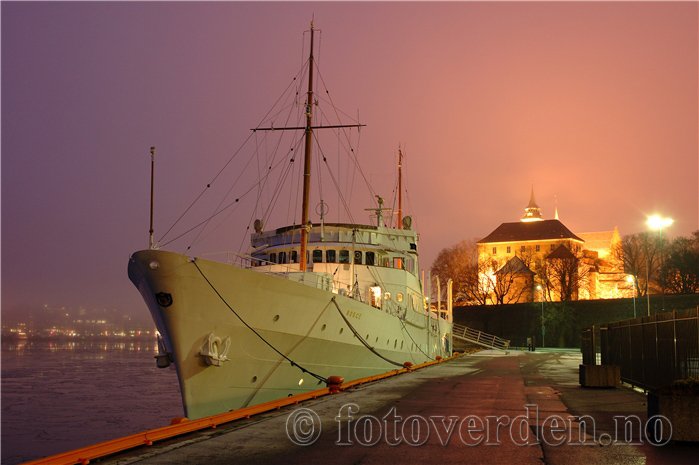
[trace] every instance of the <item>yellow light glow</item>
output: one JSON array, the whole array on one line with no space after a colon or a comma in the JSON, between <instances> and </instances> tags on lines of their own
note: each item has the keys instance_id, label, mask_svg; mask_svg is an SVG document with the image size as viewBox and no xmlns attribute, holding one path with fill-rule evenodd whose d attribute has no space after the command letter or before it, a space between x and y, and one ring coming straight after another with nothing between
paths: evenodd
<instances>
[{"instance_id":1,"label":"yellow light glow","mask_svg":"<svg viewBox=\"0 0 699 465\"><path fill-rule=\"evenodd\" d=\"M648 217L646 223L649 228L653 230L661 230L672 225L675 221L671 218L667 217L663 217L657 214L655 214Z\"/></svg>"}]
</instances>

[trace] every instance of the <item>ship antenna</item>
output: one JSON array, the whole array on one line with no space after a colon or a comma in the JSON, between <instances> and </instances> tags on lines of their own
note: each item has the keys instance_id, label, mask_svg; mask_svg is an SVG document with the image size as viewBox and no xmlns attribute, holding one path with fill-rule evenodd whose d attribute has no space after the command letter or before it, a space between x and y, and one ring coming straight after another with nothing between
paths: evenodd
<instances>
[{"instance_id":1,"label":"ship antenna","mask_svg":"<svg viewBox=\"0 0 699 465\"><path fill-rule=\"evenodd\" d=\"M398 202L397 225L397 229L403 229L402 220L402 156L403 158L402 151L399 145L398 170Z\"/></svg>"},{"instance_id":2,"label":"ship antenna","mask_svg":"<svg viewBox=\"0 0 699 465\"><path fill-rule=\"evenodd\" d=\"M151 161L151 167L150 190L150 216L149 239L149 249L155 249L154 238L153 218L154 202L154 169L155 147L151 145L150 149Z\"/></svg>"},{"instance_id":3,"label":"ship antenna","mask_svg":"<svg viewBox=\"0 0 699 465\"><path fill-rule=\"evenodd\" d=\"M312 125L313 83L313 71L314 59L313 55L314 37L314 25L312 19L310 27L310 47L309 64L308 87L306 107L305 149L304 158L303 196L302 211L300 254L300 271L306 271L307 267L307 261L306 256L308 237L310 227L309 222L309 208L310 188L312 141L313 130Z\"/></svg>"}]
</instances>

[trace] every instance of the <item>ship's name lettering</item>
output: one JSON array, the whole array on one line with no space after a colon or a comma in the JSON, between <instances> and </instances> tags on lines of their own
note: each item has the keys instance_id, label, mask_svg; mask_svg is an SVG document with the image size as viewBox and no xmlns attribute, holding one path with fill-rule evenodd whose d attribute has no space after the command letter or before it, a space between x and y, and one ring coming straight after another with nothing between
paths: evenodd
<instances>
[{"instance_id":1,"label":"ship's name lettering","mask_svg":"<svg viewBox=\"0 0 699 465\"><path fill-rule=\"evenodd\" d=\"M362 314L359 312L348 310L346 313L348 317L354 318L357 319L361 319Z\"/></svg>"}]
</instances>

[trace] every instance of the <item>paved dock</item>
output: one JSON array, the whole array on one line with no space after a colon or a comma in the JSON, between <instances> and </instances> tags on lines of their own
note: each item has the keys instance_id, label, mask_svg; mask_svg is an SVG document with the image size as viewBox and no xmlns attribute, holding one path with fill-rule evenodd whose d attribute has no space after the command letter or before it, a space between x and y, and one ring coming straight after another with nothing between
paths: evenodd
<instances>
[{"instance_id":1,"label":"paved dock","mask_svg":"<svg viewBox=\"0 0 699 465\"><path fill-rule=\"evenodd\" d=\"M649 444L640 428L646 421L646 399L643 394L624 387L616 389L585 389L578 386L579 351L570 350L542 350L535 352L509 352L484 351L420 370L234 423L132 451L99 461L112 464L306 464L321 463L346 464L543 464L555 465L562 464L695 464L699 453L699 445L672 442L660 447ZM629 426L630 434L619 424Z\"/></svg>"}]
</instances>

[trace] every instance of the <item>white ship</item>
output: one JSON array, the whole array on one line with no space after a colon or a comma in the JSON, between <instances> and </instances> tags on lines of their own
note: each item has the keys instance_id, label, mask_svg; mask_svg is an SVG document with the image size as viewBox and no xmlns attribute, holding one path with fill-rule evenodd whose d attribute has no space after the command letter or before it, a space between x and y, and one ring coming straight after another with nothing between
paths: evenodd
<instances>
[{"instance_id":1,"label":"white ship","mask_svg":"<svg viewBox=\"0 0 699 465\"><path fill-rule=\"evenodd\" d=\"M413 230L410 217L402 217L400 181L398 189L399 204L395 227L386 226L381 198L373 208L376 224L325 223L321 203L320 222L310 223L309 211L312 133L323 126L313 126L313 28L312 24L305 118L305 156L301 224L265 231L258 220L251 238L251 251L241 263L222 263L158 249L153 242L151 213L151 248L133 253L128 264L129 278L140 291L160 332L158 366L176 366L186 417L194 419L324 387L329 377L336 376L349 380L382 373L410 363L415 364L451 355L451 315L447 312L431 312L418 265L418 234Z\"/></svg>"}]
</instances>

